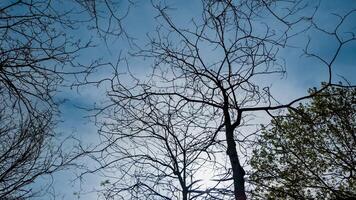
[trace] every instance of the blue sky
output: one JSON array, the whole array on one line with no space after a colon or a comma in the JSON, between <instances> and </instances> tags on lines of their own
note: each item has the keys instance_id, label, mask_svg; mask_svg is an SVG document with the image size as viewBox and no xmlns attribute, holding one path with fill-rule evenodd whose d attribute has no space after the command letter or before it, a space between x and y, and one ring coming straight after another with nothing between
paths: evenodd
<instances>
[{"instance_id":1,"label":"blue sky","mask_svg":"<svg viewBox=\"0 0 356 200\"><path fill-rule=\"evenodd\" d=\"M58 94L57 98L68 100L60 106L62 122L58 126L57 130L65 136L71 134L81 139L88 144L94 144L98 142L97 127L86 117L91 114L77 107L91 107L95 103L100 105L102 101L106 101L105 94L107 89L104 84L99 87L85 87L81 88L79 93L75 90L64 88ZM296 48L294 51L281 49L279 56L287 60L287 74L284 78L274 77L273 80L269 80L268 84L272 83L272 88L275 96L283 102L305 94L308 88L320 85L320 81L325 80L326 74L326 68L313 58L307 58L302 56L302 51ZM102 44L100 39L95 39L98 46L82 53L79 59L89 63L91 59L101 57L106 61L116 62L118 54L126 56L133 72L138 75L144 75L148 73L152 63L148 60L128 56L127 52L132 51L125 38L117 39L111 38L107 45ZM123 25L128 33L136 39L135 42L139 45L144 46L147 42L146 33L152 33L156 24L155 16L157 16L157 12L152 8L151 2L142 0L137 2L131 9L129 14L124 20ZM54 174L53 185L58 199L73 200L79 197L72 194L80 190L84 193L100 187L100 183L103 179L99 176L95 175L86 176L81 186L78 182L71 182L75 176L73 170L68 171L61 172ZM335 63L335 73L344 77L352 83L356 85L356 43L354 42L343 49ZM336 1L332 0L321 1L321 6L316 16L320 24L324 27L333 26L335 18L330 12L341 13L356 7L356 1L351 0ZM200 17L199 8L199 1L166 1L173 7L177 7L172 11L174 21L183 26L188 23L191 18L196 16ZM319 54L327 56L334 51L335 43L329 37L323 37L319 32L311 32L309 36L312 38L312 50ZM351 29L356 32L356 13L351 18L351 20L345 22L344 29ZM307 35L301 35L293 40L293 45L304 48ZM91 78L95 79L109 75L107 69L104 68ZM81 194L80 199L85 199L89 200L96 199L97 195L94 193ZM75 32L76 35L82 37L88 37L91 33ZM49 199L48 195L38 199ZM342 80L336 75L334 80Z\"/></svg>"}]
</instances>

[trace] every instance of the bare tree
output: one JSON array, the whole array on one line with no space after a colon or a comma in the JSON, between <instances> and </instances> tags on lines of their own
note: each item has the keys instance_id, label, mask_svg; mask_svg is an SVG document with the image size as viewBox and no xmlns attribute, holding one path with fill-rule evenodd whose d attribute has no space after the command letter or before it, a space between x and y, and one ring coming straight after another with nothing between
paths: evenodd
<instances>
[{"instance_id":1,"label":"bare tree","mask_svg":"<svg viewBox=\"0 0 356 200\"><path fill-rule=\"evenodd\" d=\"M93 22L99 33L105 34L99 25L98 19L102 19L100 9L110 9L114 2L104 1L64 1L69 7L62 7L64 2L58 1L36 0L12 0L0 2L0 133L0 199L25 198L35 195L36 191L29 186L40 176L49 175L70 164L78 155L69 155L62 151L61 146L63 142L54 141L57 134L53 131L57 120L59 100L54 97L59 86L63 85L63 80L74 80L82 75L90 74L93 68L99 65L96 61L87 66L80 65L76 59L82 50L92 46L91 41L81 42L86 40L70 34L78 28L81 23L89 24ZM111 19L105 33L118 35L122 34L121 19L115 17L116 23ZM88 3L96 5L97 9L92 10ZM111 12L112 19L115 10ZM75 8L70 8L71 4Z\"/></svg>"},{"instance_id":2,"label":"bare tree","mask_svg":"<svg viewBox=\"0 0 356 200\"><path fill-rule=\"evenodd\" d=\"M33 115L25 120L18 122L18 119L14 118L2 108L0 116L1 123L0 128L0 145L1 149L0 154L0 199L15 198L27 198L36 195L38 191L27 186L32 183L40 176L49 175L69 164L74 157L63 152L58 144L54 144L53 137L53 126L51 118L52 113L46 113Z\"/></svg>"},{"instance_id":3,"label":"bare tree","mask_svg":"<svg viewBox=\"0 0 356 200\"><path fill-rule=\"evenodd\" d=\"M76 63L74 59L78 56L79 51L85 48L92 46L90 41L82 42L66 32L78 28L79 23L95 21L94 25L100 34L112 34L119 35L123 32L122 28L113 27L112 22L108 24L109 28L104 32L100 25L105 23L98 22L101 17L101 13L110 8L115 2L109 1L104 4L100 1L78 1L83 6L84 10L79 6L75 11L80 12L87 11L90 15L87 19L85 14L78 15L70 10L60 9L60 2L42 1L20 1L2 2L0 9L1 51L0 69L1 93L3 102L9 107L25 108L28 113L39 109L35 107L36 102L45 102L47 108L55 108L56 102L52 99L57 85L61 84L65 76L70 74L75 75L90 73L90 70L96 66L94 61L93 66L84 66ZM122 18L111 16L113 18L118 19L115 24L121 27L120 23ZM69 2L75 6L75 2ZM113 10L111 15L115 14Z\"/></svg>"},{"instance_id":4,"label":"bare tree","mask_svg":"<svg viewBox=\"0 0 356 200\"><path fill-rule=\"evenodd\" d=\"M133 99L126 101L115 102L104 110L104 116L110 120L101 125L100 133L103 139L100 148L91 154L100 167L85 173L103 172L106 179L102 183L103 189L102 193L106 199L223 199L226 188L218 188L219 183L212 182L209 186L205 185L203 174L208 167L217 171L220 167L216 159L217 149L211 149L213 139L216 135L215 128L216 124L210 123L206 124L206 118L210 118L202 110L191 109L191 105L182 105L172 99L151 96L142 101ZM118 94L112 93L113 97Z\"/></svg>"},{"instance_id":5,"label":"bare tree","mask_svg":"<svg viewBox=\"0 0 356 200\"><path fill-rule=\"evenodd\" d=\"M63 67L71 64L78 51L89 46L71 40L65 35L64 31L60 26L71 28L73 24L67 13L59 11L51 2L43 1L5 1L0 4L0 32L1 38L0 57L0 98L1 104L0 111L0 147L0 198L27 198L37 193L27 185L33 182L38 176L50 174L63 166L67 158L55 144L51 143L54 136L53 128L55 123L55 117L58 113L57 106L54 96L57 87L63 80L65 74L76 73L72 71L64 71Z\"/></svg>"},{"instance_id":6,"label":"bare tree","mask_svg":"<svg viewBox=\"0 0 356 200\"><path fill-rule=\"evenodd\" d=\"M108 94L114 106L105 107L101 112L113 109L114 114L107 120L114 128L117 124L111 124L112 120L125 124L125 128L137 127L134 122L142 123L142 117L130 119L128 123L124 120L127 115L125 109L130 109L151 99L172 99L175 105L183 107L189 104L190 113L203 112L204 118L199 118L199 124L216 124L209 127L209 132L213 135L205 137L210 141L205 142L221 151L225 151L230 162L229 167L223 175L231 178L221 178L219 182L232 182L233 188L230 192L236 200L246 199L245 184L244 177L246 173L237 150L247 138L249 134L238 132L244 121L244 117L254 112L263 111L270 115L272 111L287 108L293 109L293 104L317 95L333 84L332 73L335 61L338 57L342 48L347 44L355 40L355 34L351 33L345 38L339 33L340 29L346 18L353 14L354 10L342 16L338 16L339 20L334 29L330 31L321 28L313 21L314 10L307 16L299 13L306 7L299 1L294 2L266 1L223 1L210 0L202 2L203 13L201 18L192 20L192 28L179 28L167 14L168 8L163 5L154 5L160 14L159 18L164 22L157 28L157 34L150 37L150 48L141 51L136 55L155 58L154 69L152 75L148 80L133 78L135 84L131 85L124 84L120 79L127 80L128 76L117 73L115 78L110 80L112 89ZM312 52L308 43L305 49L305 54L318 60L328 68L328 74L326 84L312 93L295 99L287 103L280 103L272 95L268 84L263 84L262 80L285 72L285 64L277 56L280 49L287 47L290 38L311 29L318 31L336 39L337 48L326 58ZM139 110L128 116L145 114L149 116L152 109L138 106ZM121 128L115 128L104 130L104 136L109 138ZM140 141L133 137L135 129L127 133L131 139L129 144L135 144ZM109 146L120 144L120 137L112 141ZM126 152L122 152L117 155L118 162ZM159 111L159 102L154 105ZM292 27L303 27L296 31ZM142 144L138 145L145 148L148 144ZM151 185L148 190L156 188ZM278 24L273 26L272 22ZM117 105L120 109L116 110Z\"/></svg>"}]
</instances>

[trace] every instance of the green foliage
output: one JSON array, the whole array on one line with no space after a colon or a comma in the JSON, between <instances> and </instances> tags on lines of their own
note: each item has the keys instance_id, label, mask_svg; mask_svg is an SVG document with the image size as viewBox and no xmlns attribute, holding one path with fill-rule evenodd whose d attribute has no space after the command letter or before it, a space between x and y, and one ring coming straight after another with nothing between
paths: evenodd
<instances>
[{"instance_id":1,"label":"green foliage","mask_svg":"<svg viewBox=\"0 0 356 200\"><path fill-rule=\"evenodd\" d=\"M251 164L253 171L250 182L255 186L253 197L257 199L344 199L356 197L356 180L355 176L356 152L356 88L342 88L333 87L324 91L319 95L314 97L309 104L300 104L296 110L289 110L289 113L285 116L278 117L272 120L272 127L268 129L265 127L260 138L258 147L254 150ZM309 92L313 93L314 89Z\"/></svg>"}]
</instances>

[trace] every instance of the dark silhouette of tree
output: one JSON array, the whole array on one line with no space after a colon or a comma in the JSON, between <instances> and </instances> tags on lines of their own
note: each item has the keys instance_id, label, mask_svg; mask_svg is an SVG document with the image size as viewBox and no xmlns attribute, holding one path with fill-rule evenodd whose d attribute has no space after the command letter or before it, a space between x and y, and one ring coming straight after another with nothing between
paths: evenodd
<instances>
[{"instance_id":1,"label":"dark silhouette of tree","mask_svg":"<svg viewBox=\"0 0 356 200\"><path fill-rule=\"evenodd\" d=\"M291 110L286 116L279 116L273 119L272 123L270 128L265 128L258 142L259 146L254 152L251 161L251 165L253 169L251 180L256 186L254 193L257 199L317 199L353 199L356 195L355 176L356 136L355 138L356 116L356 88L343 88L333 87L324 91L318 96L313 97L309 103L300 104L295 111ZM316 89L311 89L310 93L314 93Z\"/></svg>"},{"instance_id":2,"label":"dark silhouette of tree","mask_svg":"<svg viewBox=\"0 0 356 200\"><path fill-rule=\"evenodd\" d=\"M192 111L185 108L195 105L186 105L183 109L179 102L169 99L149 97L144 100L117 102L111 105L105 116L109 117L111 122L105 122L100 131L102 136L104 149L98 150L100 154L96 159L100 167L94 171L102 170L114 172L112 176L107 174L107 179L101 184L105 188L102 192L105 199L204 199L208 198L222 199L227 188L219 188L217 183L206 186L204 181L203 172L208 167L217 169L221 166L217 164L215 153L219 153L211 149L212 138L216 136L215 128L216 124L206 124L206 115L198 110Z\"/></svg>"},{"instance_id":3,"label":"dark silhouette of tree","mask_svg":"<svg viewBox=\"0 0 356 200\"><path fill-rule=\"evenodd\" d=\"M45 113L33 115L20 122L2 109L0 115L1 124L0 127L0 145L1 149L0 154L0 199L14 199L27 198L37 194L35 190L27 186L32 183L40 176L49 175L69 164L73 157L62 152L61 148L54 144L53 137L53 126L51 118L52 113Z\"/></svg>"},{"instance_id":4,"label":"dark silhouette of tree","mask_svg":"<svg viewBox=\"0 0 356 200\"><path fill-rule=\"evenodd\" d=\"M62 152L59 144L52 143L55 134L53 130L55 122L55 117L58 113L57 106L54 96L57 86L62 82L65 74L72 74L84 72L85 68L65 71L64 66L71 65L77 52L89 45L71 40L60 27L70 28L73 24L65 12L60 12L50 1L5 1L0 4L0 99L1 103L0 112L0 199L15 198L25 198L35 195L37 191L28 186L39 176L48 175L68 164L72 157Z\"/></svg>"},{"instance_id":5,"label":"dark silhouette of tree","mask_svg":"<svg viewBox=\"0 0 356 200\"><path fill-rule=\"evenodd\" d=\"M63 80L74 80L86 75L95 67L100 66L96 61L88 66L80 65L76 59L81 51L91 46L91 41L83 42L71 33L83 23L87 25L94 23L93 27L101 34L113 34L118 35L122 34L121 22L122 18L110 19L110 23L106 23L107 27L104 32L100 22L102 9L110 9L114 2L108 1L66 1L67 7L63 6L61 1L33 0L0 1L0 133L0 199L20 199L36 195L36 191L28 185L40 176L49 175L69 165L78 155L65 153L61 148L62 143L54 140L57 134L53 131L57 120L59 101L55 99L55 94L59 86L63 86ZM88 7L88 3L96 6L96 8ZM107 15L113 16L115 9Z\"/></svg>"},{"instance_id":6,"label":"dark silhouette of tree","mask_svg":"<svg viewBox=\"0 0 356 200\"><path fill-rule=\"evenodd\" d=\"M226 152L229 163L225 162L222 168L226 169L216 180L220 185L226 186L225 194L232 196L237 200L247 199L245 185L245 171L238 150L248 138L248 134L239 132L244 123L244 117L252 113L262 111L272 116L272 112L281 109L290 108L298 102L319 95L330 86L335 85L332 81L333 67L341 49L347 44L355 40L355 34L349 34L350 37L341 37L340 32L340 27L348 16L353 14L355 10L339 17L339 20L332 31L321 29L313 19L315 12L309 16L301 15L304 5L300 1L296 2L262 1L223 1L210 0L202 2L202 13L201 18L195 18L188 27L180 28L167 13L169 8L162 4L154 5L160 14L157 18L162 22L156 29L157 34L150 37L149 48L140 50L136 55L155 59L153 72L149 78L138 78L129 73L115 72L115 78L108 79L111 83L111 89L108 93L111 102L99 111L106 116L103 128L109 125L118 127L125 123L125 128L137 127L134 122L142 122L143 118L126 121L126 109L130 112L131 106L140 109L129 115L138 115L142 112L149 115L152 109L139 106L146 103L152 99L158 99L158 103L152 104L159 107L160 103L171 103L176 110L185 109L192 113L200 113L199 124L209 125L210 136L205 137L211 141L202 142L218 152ZM318 31L336 39L336 49L326 58L312 52L308 43L305 49L305 55L318 59L329 70L325 85L304 96L297 98L287 103L281 103L274 98L270 91L269 85L260 81L285 72L285 66L282 60L277 56L280 49L288 47L289 39L301 32L305 33L311 29ZM115 139L116 129L121 134L122 128L102 130L103 138ZM109 146L118 145L122 140L118 137L114 140L109 142ZM120 152L114 162L120 163L124 152ZM133 140L128 144L137 144L137 138L130 136ZM135 192L134 187L125 189ZM199 143L203 140L196 139ZM129 135L135 133L125 133Z\"/></svg>"}]
</instances>

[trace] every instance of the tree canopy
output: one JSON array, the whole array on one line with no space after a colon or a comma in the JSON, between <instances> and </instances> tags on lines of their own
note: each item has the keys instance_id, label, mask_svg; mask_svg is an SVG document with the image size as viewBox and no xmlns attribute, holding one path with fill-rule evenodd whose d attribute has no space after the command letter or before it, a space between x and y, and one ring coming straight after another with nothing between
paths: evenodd
<instances>
[{"instance_id":1,"label":"tree canopy","mask_svg":"<svg viewBox=\"0 0 356 200\"><path fill-rule=\"evenodd\" d=\"M291 110L284 116L280 116L276 117L272 120L271 127L265 128L258 142L259 147L254 150L251 164L253 171L251 178L251 182L257 186L254 194L257 199L275 198L290 199L343 199L355 197L356 185L355 169L356 151L356 89L345 87L333 87L324 91L319 95L312 98L310 102L301 104L295 110ZM316 90L311 88L310 93Z\"/></svg>"}]
</instances>

